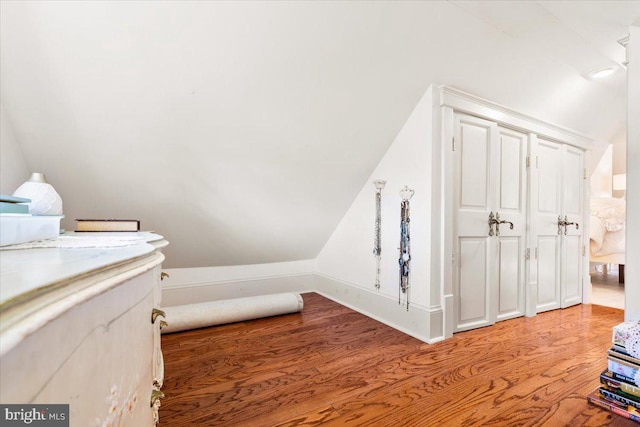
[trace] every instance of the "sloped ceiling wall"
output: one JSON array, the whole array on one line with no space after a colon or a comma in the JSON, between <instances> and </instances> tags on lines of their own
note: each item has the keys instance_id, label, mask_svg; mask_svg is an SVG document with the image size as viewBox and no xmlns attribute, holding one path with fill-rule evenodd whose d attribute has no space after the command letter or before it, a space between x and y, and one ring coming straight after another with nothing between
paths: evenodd
<instances>
[{"instance_id":1,"label":"sloped ceiling wall","mask_svg":"<svg viewBox=\"0 0 640 427\"><path fill-rule=\"evenodd\" d=\"M0 103L0 194L10 194L25 181L25 176L30 176L29 168L25 160L21 149L15 138L12 127L5 114L4 109Z\"/></svg>"},{"instance_id":2,"label":"sloped ceiling wall","mask_svg":"<svg viewBox=\"0 0 640 427\"><path fill-rule=\"evenodd\" d=\"M0 77L2 102L29 167L46 175L64 198L66 228L74 229L74 217L132 217L169 238L166 267L185 267L250 264L315 258L430 83L446 84L606 141L625 127L624 69L604 83L585 79L587 72L624 61L624 50L616 42L640 13L639 2L56 2L1 2Z\"/></svg>"}]
</instances>

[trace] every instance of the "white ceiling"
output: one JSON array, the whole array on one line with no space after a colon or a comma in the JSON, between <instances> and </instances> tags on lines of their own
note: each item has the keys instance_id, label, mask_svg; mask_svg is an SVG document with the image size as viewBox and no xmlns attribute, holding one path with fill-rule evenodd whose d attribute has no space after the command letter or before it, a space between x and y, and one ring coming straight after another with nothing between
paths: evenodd
<instances>
[{"instance_id":1,"label":"white ceiling","mask_svg":"<svg viewBox=\"0 0 640 427\"><path fill-rule=\"evenodd\" d=\"M624 49L617 42L634 22L640 24L640 1L493 2L311 2L159 2L17 2L1 0L0 92L2 104L31 170L45 173L64 198L67 229L76 217L134 217L142 220L143 228L156 230L170 239L166 267L182 267L247 264L315 258L426 89L432 83L447 84L591 136L604 143L625 131L625 91ZM586 79L589 73L614 64L619 70L605 82Z\"/></svg>"}]
</instances>

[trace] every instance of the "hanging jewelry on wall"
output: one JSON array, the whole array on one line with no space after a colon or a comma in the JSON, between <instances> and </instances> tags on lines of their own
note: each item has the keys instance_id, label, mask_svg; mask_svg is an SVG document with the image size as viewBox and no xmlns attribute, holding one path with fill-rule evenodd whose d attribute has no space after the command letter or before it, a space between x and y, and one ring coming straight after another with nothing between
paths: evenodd
<instances>
[{"instance_id":1,"label":"hanging jewelry on wall","mask_svg":"<svg viewBox=\"0 0 640 427\"><path fill-rule=\"evenodd\" d=\"M373 253L376 259L376 271L375 288L380 289L381 254L381 192L387 182L383 180L375 180L373 183L376 189L376 206L375 225L374 246Z\"/></svg>"},{"instance_id":2,"label":"hanging jewelry on wall","mask_svg":"<svg viewBox=\"0 0 640 427\"><path fill-rule=\"evenodd\" d=\"M414 190L409 188L405 185L400 192L401 202L401 225L400 229L401 233L400 239L399 274L399 304L402 304L403 298L406 306L408 312L410 302L409 293L410 284L409 280L410 276L410 262L411 258L410 253L410 208L409 201L414 194Z\"/></svg>"}]
</instances>

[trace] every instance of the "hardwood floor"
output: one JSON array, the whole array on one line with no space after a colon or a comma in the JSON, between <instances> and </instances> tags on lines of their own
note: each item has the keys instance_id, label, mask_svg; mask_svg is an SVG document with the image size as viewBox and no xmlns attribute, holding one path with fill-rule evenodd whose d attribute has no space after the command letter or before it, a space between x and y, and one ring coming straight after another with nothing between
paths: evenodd
<instances>
[{"instance_id":1,"label":"hardwood floor","mask_svg":"<svg viewBox=\"0 0 640 427\"><path fill-rule=\"evenodd\" d=\"M606 273L597 271L592 271L590 275L592 286L592 303L594 304L617 308L624 309L625 295L625 291L624 284L619 283L619 276L617 265L614 269L609 269Z\"/></svg>"},{"instance_id":2,"label":"hardwood floor","mask_svg":"<svg viewBox=\"0 0 640 427\"><path fill-rule=\"evenodd\" d=\"M541 314L535 317L508 320L486 328L455 334L453 338L437 344L428 345L311 292L303 295L305 308L299 313L167 335L162 337L166 376L163 390L166 395L160 411L160 425L164 427L199 426L480 426L635 426L639 425L589 404L584 397L599 384L598 375L606 366L606 351L611 344L611 327L623 321L623 311L609 307L582 305Z\"/></svg>"}]
</instances>

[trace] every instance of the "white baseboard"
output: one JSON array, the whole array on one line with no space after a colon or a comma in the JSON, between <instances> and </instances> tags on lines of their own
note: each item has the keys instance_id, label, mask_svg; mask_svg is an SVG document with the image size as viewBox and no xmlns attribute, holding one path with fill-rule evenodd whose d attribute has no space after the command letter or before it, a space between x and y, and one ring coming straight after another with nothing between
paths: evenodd
<instances>
[{"instance_id":1,"label":"white baseboard","mask_svg":"<svg viewBox=\"0 0 640 427\"><path fill-rule=\"evenodd\" d=\"M316 282L315 292L332 300L415 338L427 343L434 343L442 340L441 336L430 337L430 328L431 312L423 307L411 305L408 312L405 305L399 305L395 299L377 292L348 284L321 274L316 274L315 278Z\"/></svg>"},{"instance_id":2,"label":"white baseboard","mask_svg":"<svg viewBox=\"0 0 640 427\"><path fill-rule=\"evenodd\" d=\"M442 306L434 306L429 309L429 343L433 343L445 340L444 329L444 311Z\"/></svg>"},{"instance_id":3,"label":"white baseboard","mask_svg":"<svg viewBox=\"0 0 640 427\"><path fill-rule=\"evenodd\" d=\"M312 281L309 277L315 271L315 260L301 260L288 262L248 265L189 268L163 269L169 275L161 282L162 292L162 303L164 307L243 297L285 292L307 292L311 290L310 285Z\"/></svg>"},{"instance_id":4,"label":"white baseboard","mask_svg":"<svg viewBox=\"0 0 640 427\"><path fill-rule=\"evenodd\" d=\"M313 275L305 274L304 275L276 277L227 282L203 283L166 288L162 288L162 306L166 307L244 297L287 292L296 292L301 293L313 291L314 281Z\"/></svg>"},{"instance_id":5,"label":"white baseboard","mask_svg":"<svg viewBox=\"0 0 640 427\"><path fill-rule=\"evenodd\" d=\"M259 280L283 277L296 276L307 274L311 274L315 272L315 260L301 260L300 261L247 265L229 266L186 268L163 269L163 271L169 275L161 284L163 289L172 289L182 287L192 287L198 285L207 285Z\"/></svg>"}]
</instances>

